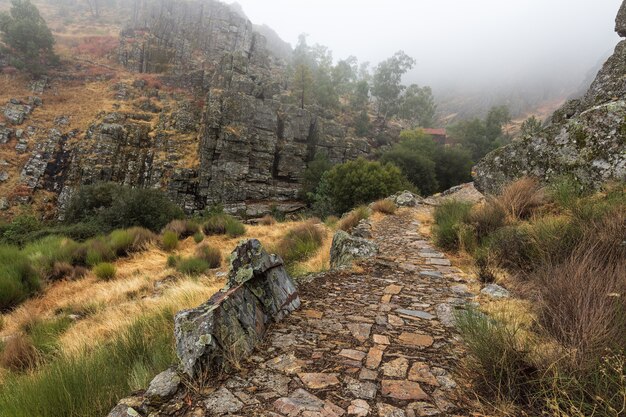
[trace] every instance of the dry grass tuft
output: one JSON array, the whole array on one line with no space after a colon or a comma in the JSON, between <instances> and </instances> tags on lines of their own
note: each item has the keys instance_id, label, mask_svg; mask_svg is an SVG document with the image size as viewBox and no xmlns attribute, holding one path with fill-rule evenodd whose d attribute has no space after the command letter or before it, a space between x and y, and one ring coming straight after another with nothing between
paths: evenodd
<instances>
[{"instance_id":1,"label":"dry grass tuft","mask_svg":"<svg viewBox=\"0 0 626 417\"><path fill-rule=\"evenodd\" d=\"M269 226L276 224L276 219L272 216L268 214L269 215L265 215L259 222L260 225Z\"/></svg>"},{"instance_id":2,"label":"dry grass tuft","mask_svg":"<svg viewBox=\"0 0 626 417\"><path fill-rule=\"evenodd\" d=\"M516 219L529 219L535 212L539 208L546 203L546 198L545 191L541 186L538 180L530 177L525 177L507 185L498 196L497 201L511 218Z\"/></svg>"},{"instance_id":3,"label":"dry grass tuft","mask_svg":"<svg viewBox=\"0 0 626 417\"><path fill-rule=\"evenodd\" d=\"M9 370L16 372L22 372L36 367L39 359L39 355L30 338L22 333L18 333L9 339L4 348L0 354L0 366Z\"/></svg>"},{"instance_id":4,"label":"dry grass tuft","mask_svg":"<svg viewBox=\"0 0 626 417\"><path fill-rule=\"evenodd\" d=\"M397 209L397 207L393 201L385 199L384 199L377 201L372 204L372 208L375 212L384 213L382 214L392 215L396 213Z\"/></svg>"},{"instance_id":5,"label":"dry grass tuft","mask_svg":"<svg viewBox=\"0 0 626 417\"><path fill-rule=\"evenodd\" d=\"M338 224L338 228L345 231L349 232L358 225L360 221L366 219L370 217L371 213L370 209L366 206L360 206L345 215L339 220Z\"/></svg>"}]
</instances>

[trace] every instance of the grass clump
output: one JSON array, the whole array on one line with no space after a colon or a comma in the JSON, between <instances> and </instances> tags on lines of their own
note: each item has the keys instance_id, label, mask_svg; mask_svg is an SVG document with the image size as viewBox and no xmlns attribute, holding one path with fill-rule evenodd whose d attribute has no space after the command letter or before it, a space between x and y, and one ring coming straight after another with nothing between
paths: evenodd
<instances>
[{"instance_id":1,"label":"grass clump","mask_svg":"<svg viewBox=\"0 0 626 417\"><path fill-rule=\"evenodd\" d=\"M193 236L194 242L197 244L201 243L205 238L204 234L202 232L198 231Z\"/></svg>"},{"instance_id":2,"label":"grass clump","mask_svg":"<svg viewBox=\"0 0 626 417\"><path fill-rule=\"evenodd\" d=\"M472 205L468 203L452 200L443 203L441 206L437 207L434 213L435 226L433 228L433 233L436 244L444 249L455 251L459 249L460 240L459 237L460 225L467 222L470 216Z\"/></svg>"},{"instance_id":3,"label":"grass clump","mask_svg":"<svg viewBox=\"0 0 626 417\"><path fill-rule=\"evenodd\" d=\"M172 231L165 231L161 237L161 244L163 249L167 251L171 251L175 250L178 246L179 241L178 237L176 233Z\"/></svg>"},{"instance_id":4,"label":"grass clump","mask_svg":"<svg viewBox=\"0 0 626 417\"><path fill-rule=\"evenodd\" d=\"M325 236L324 232L312 221L308 221L290 230L278 243L274 251L280 255L287 264L303 261L311 257L318 251L322 244Z\"/></svg>"},{"instance_id":5,"label":"grass clump","mask_svg":"<svg viewBox=\"0 0 626 417\"><path fill-rule=\"evenodd\" d=\"M44 319L36 318L26 323L23 327L25 334L29 336L32 344L42 358L43 359L58 353L58 343L59 337L72 325L72 321L68 316L65 315L46 320Z\"/></svg>"},{"instance_id":6,"label":"grass clump","mask_svg":"<svg viewBox=\"0 0 626 417\"><path fill-rule=\"evenodd\" d=\"M238 237L245 234L245 226L238 220L228 214L220 213L214 213L207 219L203 226L204 233L209 236L216 235L227 235L230 237Z\"/></svg>"},{"instance_id":7,"label":"grass clump","mask_svg":"<svg viewBox=\"0 0 626 417\"><path fill-rule=\"evenodd\" d=\"M220 250L207 244L203 244L196 247L195 252L195 257L206 261L211 269L218 268L221 266L222 260L222 256Z\"/></svg>"},{"instance_id":8,"label":"grass clump","mask_svg":"<svg viewBox=\"0 0 626 417\"><path fill-rule=\"evenodd\" d=\"M39 291L41 287L41 281L29 258L17 248L12 246L0 246L0 311L5 311L14 307Z\"/></svg>"},{"instance_id":9,"label":"grass clump","mask_svg":"<svg viewBox=\"0 0 626 417\"><path fill-rule=\"evenodd\" d=\"M5 383L0 388L0 417L44 416L49 417L89 417L107 414L115 405L119 399L147 385L152 377L175 361L175 353L173 347L173 312L165 311L139 318L127 329L114 335L112 340L98 347L95 351L83 352L74 357L61 356L41 367L37 373L21 375L9 375Z\"/></svg>"},{"instance_id":10,"label":"grass clump","mask_svg":"<svg viewBox=\"0 0 626 417\"><path fill-rule=\"evenodd\" d=\"M528 177L524 177L511 183L504 187L498 198L498 202L509 216L514 219L529 219L546 201L545 191L537 179Z\"/></svg>"},{"instance_id":11,"label":"grass clump","mask_svg":"<svg viewBox=\"0 0 626 417\"><path fill-rule=\"evenodd\" d=\"M39 362L39 353L33 344L32 340L29 336L20 333L12 337L4 344L4 348L0 352L0 365L1 367L16 373L23 372L35 368Z\"/></svg>"},{"instance_id":12,"label":"grass clump","mask_svg":"<svg viewBox=\"0 0 626 417\"><path fill-rule=\"evenodd\" d=\"M377 201L372 204L372 209L373 211L388 215L394 215L397 210L397 205L392 201L387 199L383 199Z\"/></svg>"},{"instance_id":13,"label":"grass clump","mask_svg":"<svg viewBox=\"0 0 626 417\"><path fill-rule=\"evenodd\" d=\"M273 215L267 214L259 220L259 224L262 225L267 226L271 226L275 224L276 224L276 220Z\"/></svg>"},{"instance_id":14,"label":"grass clump","mask_svg":"<svg viewBox=\"0 0 626 417\"><path fill-rule=\"evenodd\" d=\"M369 218L371 214L371 210L366 206L359 206L353 210L342 217L338 222L338 228L345 231L349 232L361 222L361 221Z\"/></svg>"},{"instance_id":15,"label":"grass clump","mask_svg":"<svg viewBox=\"0 0 626 417\"><path fill-rule=\"evenodd\" d=\"M211 267L209 263L204 259L192 257L179 260L176 265L176 269L181 273L185 275L192 276L196 276L201 275L207 272Z\"/></svg>"},{"instance_id":16,"label":"grass clump","mask_svg":"<svg viewBox=\"0 0 626 417\"><path fill-rule=\"evenodd\" d=\"M97 265L92 269L97 278L102 281L107 281L112 280L115 276L117 271L113 264L106 262L104 262Z\"/></svg>"},{"instance_id":17,"label":"grass clump","mask_svg":"<svg viewBox=\"0 0 626 417\"><path fill-rule=\"evenodd\" d=\"M187 220L175 219L166 225L162 232L171 231L176 233L177 237L182 240L194 235L200 232L200 227L195 221L191 220Z\"/></svg>"}]
</instances>

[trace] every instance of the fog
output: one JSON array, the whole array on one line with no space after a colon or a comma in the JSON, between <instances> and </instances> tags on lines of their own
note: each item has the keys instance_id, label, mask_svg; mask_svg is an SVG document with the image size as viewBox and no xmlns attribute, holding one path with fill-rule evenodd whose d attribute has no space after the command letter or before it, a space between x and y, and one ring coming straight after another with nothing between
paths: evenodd
<instances>
[{"instance_id":1,"label":"fog","mask_svg":"<svg viewBox=\"0 0 626 417\"><path fill-rule=\"evenodd\" d=\"M431 86L442 95L448 90L490 92L504 88L523 90L549 89L556 91L575 91L589 71L608 56L619 39L613 30L614 20L622 0L341 0L237 0L252 22L270 26L286 41L295 46L299 33L306 33L310 44L318 43L328 46L336 59L354 55L361 61L369 61L374 64L401 49L416 59L418 63L407 77L407 81Z\"/></svg>"}]
</instances>

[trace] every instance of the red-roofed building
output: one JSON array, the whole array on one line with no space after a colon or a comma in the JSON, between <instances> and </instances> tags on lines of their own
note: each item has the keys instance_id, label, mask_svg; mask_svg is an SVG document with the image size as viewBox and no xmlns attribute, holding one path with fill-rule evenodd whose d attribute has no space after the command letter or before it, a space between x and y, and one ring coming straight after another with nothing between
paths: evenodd
<instances>
[{"instance_id":1,"label":"red-roofed building","mask_svg":"<svg viewBox=\"0 0 626 417\"><path fill-rule=\"evenodd\" d=\"M427 134L431 136L435 142L441 145L445 145L447 142L447 133L445 128L424 128L423 131Z\"/></svg>"}]
</instances>

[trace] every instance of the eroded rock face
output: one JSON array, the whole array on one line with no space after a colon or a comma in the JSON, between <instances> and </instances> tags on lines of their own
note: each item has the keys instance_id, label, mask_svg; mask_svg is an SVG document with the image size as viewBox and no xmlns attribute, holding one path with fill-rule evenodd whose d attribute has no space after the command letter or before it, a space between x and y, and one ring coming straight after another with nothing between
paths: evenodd
<instances>
[{"instance_id":1,"label":"eroded rock face","mask_svg":"<svg viewBox=\"0 0 626 417\"><path fill-rule=\"evenodd\" d=\"M183 371L193 377L204 371L213 371L229 367L234 362L249 354L263 337L269 324L279 321L301 304L294 284L285 269L282 259L275 255L269 255L262 247L258 240L254 239L241 243L231 254L231 267L226 287L214 296L206 303L194 309L178 312L175 322L176 349Z\"/></svg>"},{"instance_id":2,"label":"eroded rock face","mask_svg":"<svg viewBox=\"0 0 626 417\"><path fill-rule=\"evenodd\" d=\"M606 62L587 92L582 98L568 102L553 114L550 125L537 135L522 138L489 154L475 168L475 183L479 190L494 193L498 192L505 183L527 175L548 181L563 175L572 175L588 186L596 187L605 182L614 180L621 181L626 180L626 77L626 40L622 40L617 46L614 53ZM621 7L616 20L616 30L622 37L626 36L626 1Z\"/></svg>"},{"instance_id":3,"label":"eroded rock face","mask_svg":"<svg viewBox=\"0 0 626 417\"><path fill-rule=\"evenodd\" d=\"M374 256L378 253L378 247L372 242L363 238L352 236L343 231L339 231L334 234L331 250L331 267L334 268L349 266L356 260L364 258L368 258Z\"/></svg>"}]
</instances>

